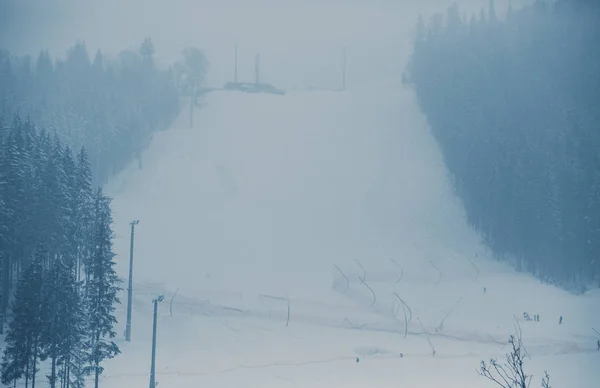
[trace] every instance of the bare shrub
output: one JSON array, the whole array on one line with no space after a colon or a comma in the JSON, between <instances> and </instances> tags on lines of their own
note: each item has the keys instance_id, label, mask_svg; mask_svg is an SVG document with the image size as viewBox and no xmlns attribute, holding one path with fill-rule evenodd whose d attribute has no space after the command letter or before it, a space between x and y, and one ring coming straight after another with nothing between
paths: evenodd
<instances>
[{"instance_id":1,"label":"bare shrub","mask_svg":"<svg viewBox=\"0 0 600 388\"><path fill-rule=\"evenodd\" d=\"M506 362L501 364L495 359L490 359L489 364L482 360L478 373L482 376L494 382L501 387L506 388L529 388L533 375L526 374L524 367L524 360L527 354L526 350L522 342L522 333L520 327L517 325L515 334L510 336L508 342L511 346L511 352L506 355ZM543 388L551 388L549 384L550 376L546 371L541 383Z\"/></svg>"}]
</instances>

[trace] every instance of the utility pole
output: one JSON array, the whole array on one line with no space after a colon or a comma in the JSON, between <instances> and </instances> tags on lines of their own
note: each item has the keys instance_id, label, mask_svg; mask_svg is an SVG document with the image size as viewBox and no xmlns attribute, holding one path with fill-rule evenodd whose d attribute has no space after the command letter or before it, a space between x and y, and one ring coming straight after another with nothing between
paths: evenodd
<instances>
[{"instance_id":1,"label":"utility pole","mask_svg":"<svg viewBox=\"0 0 600 388\"><path fill-rule=\"evenodd\" d=\"M238 82L238 46L239 45L235 44L234 51L234 83L237 84Z\"/></svg>"},{"instance_id":2,"label":"utility pole","mask_svg":"<svg viewBox=\"0 0 600 388\"><path fill-rule=\"evenodd\" d=\"M196 98L196 91L197 87L194 82L191 87L190 96L190 113L189 128L191 129L193 126L193 116Z\"/></svg>"},{"instance_id":3,"label":"utility pole","mask_svg":"<svg viewBox=\"0 0 600 388\"><path fill-rule=\"evenodd\" d=\"M134 221L130 222L131 228L130 253L129 279L128 286L128 301L127 310L126 335L126 341L131 343L131 328L132 306L132 288L133 266L133 260L134 238L134 227L139 223L139 219Z\"/></svg>"},{"instance_id":4,"label":"utility pole","mask_svg":"<svg viewBox=\"0 0 600 388\"><path fill-rule=\"evenodd\" d=\"M259 84L260 80L259 75L260 59L260 55L261 54L257 53L255 59L255 83L258 84Z\"/></svg>"},{"instance_id":5,"label":"utility pole","mask_svg":"<svg viewBox=\"0 0 600 388\"><path fill-rule=\"evenodd\" d=\"M162 302L164 298L164 295L161 295L151 301L154 303L153 322L153 327L152 350L151 368L150 377L150 381L149 388L156 388L155 373L155 366L156 346L156 342L157 320L157 310L158 302Z\"/></svg>"},{"instance_id":6,"label":"utility pole","mask_svg":"<svg viewBox=\"0 0 600 388\"><path fill-rule=\"evenodd\" d=\"M345 90L346 88L346 47L343 48L342 68L342 90Z\"/></svg>"}]
</instances>

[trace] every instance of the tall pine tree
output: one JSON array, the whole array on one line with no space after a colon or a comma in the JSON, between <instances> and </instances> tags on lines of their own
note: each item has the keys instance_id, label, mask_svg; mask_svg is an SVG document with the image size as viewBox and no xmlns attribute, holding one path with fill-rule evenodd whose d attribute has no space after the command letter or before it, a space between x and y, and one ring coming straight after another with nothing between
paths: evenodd
<instances>
[{"instance_id":1,"label":"tall pine tree","mask_svg":"<svg viewBox=\"0 0 600 388\"><path fill-rule=\"evenodd\" d=\"M88 330L88 343L90 350L89 364L87 371L94 374L95 388L99 385L99 376L103 371L101 364L104 360L112 358L120 353L118 346L112 340L117 335L113 328L117 321L114 315L115 303L120 303L117 295L120 289L117 285L120 281L114 269L114 255L112 248L113 232L111 228L112 220L110 205L110 199L105 195L100 187L95 196L94 230L92 254L86 267L86 303L89 323Z\"/></svg>"},{"instance_id":2,"label":"tall pine tree","mask_svg":"<svg viewBox=\"0 0 600 388\"><path fill-rule=\"evenodd\" d=\"M68 328L68 332L65 337L62 346L62 351L57 361L62 368L61 374L63 383L62 386L66 388L84 388L85 364L89 358L88 354L89 350L86 346L87 320L81 282L77 282L73 271L69 271L70 275L67 287L66 299L70 301L67 305L67 314L72 318L67 324Z\"/></svg>"},{"instance_id":3,"label":"tall pine tree","mask_svg":"<svg viewBox=\"0 0 600 388\"><path fill-rule=\"evenodd\" d=\"M80 280L82 266L88 264L86 260L91 256L91 250L92 246L89 242L93 236L93 227L94 211L91 167L86 150L83 147L77 156L75 172L75 177L73 197L73 205L75 208L75 239L77 242L77 248L76 266L77 280Z\"/></svg>"},{"instance_id":4,"label":"tall pine tree","mask_svg":"<svg viewBox=\"0 0 600 388\"><path fill-rule=\"evenodd\" d=\"M70 375L69 370L72 365L76 366L82 364L84 352L85 317L79 287L75 278L74 262L60 259L54 261L50 270L46 272L42 308L42 316L45 323L41 333L42 355L43 359L50 358L50 372L48 379L51 388L56 388L59 378L62 382L61 386L70 385Z\"/></svg>"},{"instance_id":5,"label":"tall pine tree","mask_svg":"<svg viewBox=\"0 0 600 388\"><path fill-rule=\"evenodd\" d=\"M43 325L42 316L42 300L44 273L43 263L47 260L48 253L40 243L37 250L35 260L26 270L16 292L13 310L13 318L10 323L5 341L4 357L1 366L1 379L3 384L11 383L24 376L26 381L27 388L31 377L32 388L35 388L35 381L41 346L41 334Z\"/></svg>"}]
</instances>

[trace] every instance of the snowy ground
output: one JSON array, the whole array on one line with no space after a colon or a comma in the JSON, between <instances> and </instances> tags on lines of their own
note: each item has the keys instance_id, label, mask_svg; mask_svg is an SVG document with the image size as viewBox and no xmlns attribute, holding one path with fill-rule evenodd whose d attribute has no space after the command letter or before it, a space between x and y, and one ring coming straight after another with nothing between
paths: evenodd
<instances>
[{"instance_id":1,"label":"snowy ground","mask_svg":"<svg viewBox=\"0 0 600 388\"><path fill-rule=\"evenodd\" d=\"M600 375L593 325L600 322L599 292L578 297L540 283L493 261L466 224L460 205L452 195L441 156L409 92L397 86L376 85L372 88L344 92L293 92L281 97L216 91L205 97L204 107L196 111L196 126L188 130L186 109L174 129L157 135L144 157L143 171L134 164L106 187L114 202L118 271L125 277L128 268L129 220L141 219L136 229L135 296L132 343L121 343L123 354L106 365L105 387L142 387L148 384L153 296L167 295L160 307L156 377L162 387L206 386L285 387L392 387L405 386L492 387L475 372L480 360L502 356L508 348L504 345L518 316L529 355L527 369L535 375L533 386L537 386L544 370L549 370L554 387L595 387ZM405 331L405 318L398 296L411 308L412 316ZM523 322L522 313L540 314L541 322ZM119 310L123 330L125 304ZM428 337L437 353L433 357Z\"/></svg>"}]
</instances>

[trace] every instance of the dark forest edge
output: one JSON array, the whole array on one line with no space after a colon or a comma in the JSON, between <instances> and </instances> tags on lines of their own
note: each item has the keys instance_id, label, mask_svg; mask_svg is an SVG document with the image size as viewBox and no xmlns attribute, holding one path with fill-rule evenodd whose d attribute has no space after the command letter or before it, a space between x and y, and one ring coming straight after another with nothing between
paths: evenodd
<instances>
[{"instance_id":1,"label":"dark forest edge","mask_svg":"<svg viewBox=\"0 0 600 388\"><path fill-rule=\"evenodd\" d=\"M600 2L578 0L538 1L519 10L508 9L505 18L498 17L492 0L489 7L467 20L455 4L444 14L436 14L428 24L419 17L413 54L403 79L414 88L420 106L442 151L455 191L464 204L469 222L499 259L511 262L518 270L529 272L543 281L580 293L600 284L600 143L600 51L596 48L600 37Z\"/></svg>"},{"instance_id":2,"label":"dark forest edge","mask_svg":"<svg viewBox=\"0 0 600 388\"><path fill-rule=\"evenodd\" d=\"M91 168L84 147L75 157L69 146L63 146L56 135L52 136L44 130L37 131L29 120L24 122L17 117L8 131L0 137L0 183L0 226L1 230L0 253L2 260L2 299L0 329L8 322L0 371L0 379L3 384L12 385L21 378L25 378L25 386L33 385L42 362L48 360L50 372L48 379L51 387L58 386L82 387L87 373L97 376L102 372L101 361L119 354L119 347L111 340L116 336L113 327L116 322L114 315L119 280L113 268L115 263L113 259L110 199L104 195L102 189L93 190Z\"/></svg>"},{"instance_id":3,"label":"dark forest edge","mask_svg":"<svg viewBox=\"0 0 600 388\"><path fill-rule=\"evenodd\" d=\"M92 61L84 43L78 43L68 50L65 57L53 60L47 50L42 51L34 61L31 56L15 57L0 49L0 129L8 126L16 114L24 119L28 117L39 127L58 136L59 140L75 149L84 146L88 152L93 173L94 186L101 185L135 159L142 165L142 152L150 143L153 133L169 128L180 111L180 96L196 93L203 84L208 64L202 51L194 47L189 47L182 51L182 60L174 63L166 69L161 69L156 65L154 45L149 37L140 46L139 51L123 50L113 59L97 50Z\"/></svg>"},{"instance_id":4,"label":"dark forest edge","mask_svg":"<svg viewBox=\"0 0 600 388\"><path fill-rule=\"evenodd\" d=\"M165 70L157 69L154 60L154 48L150 39L145 39L138 52L124 51L112 62L99 51L91 62L84 44L79 43L69 50L65 59L53 61L45 50L33 65L30 57L12 58L6 51L0 53L0 333L8 322L0 370L1 383L12 386L20 379L33 387L43 366L50 387L83 387L86 376L93 376L96 388L103 370L102 362L119 354L114 327L117 322L114 313L120 282L114 269L111 199L104 194L101 185L137 158L141 169L141 152L150 144L152 133L169 128L179 112L180 96L188 95L195 99L204 80L207 63L201 50L191 47L183 51L182 60Z\"/></svg>"}]
</instances>

